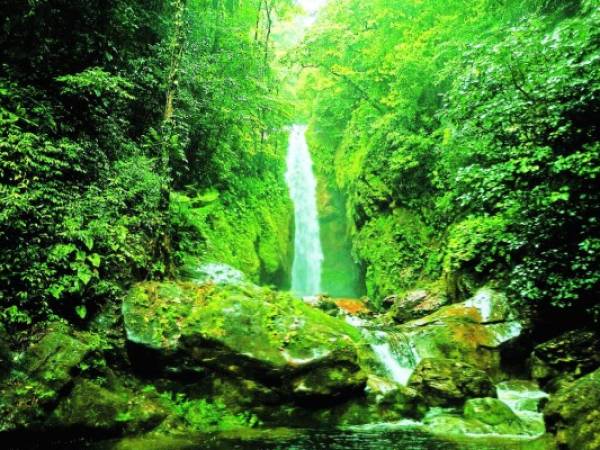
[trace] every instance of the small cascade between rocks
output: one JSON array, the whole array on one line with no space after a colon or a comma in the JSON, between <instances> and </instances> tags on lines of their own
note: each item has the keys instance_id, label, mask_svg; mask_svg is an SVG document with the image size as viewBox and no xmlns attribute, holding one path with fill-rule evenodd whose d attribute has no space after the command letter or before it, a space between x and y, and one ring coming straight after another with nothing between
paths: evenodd
<instances>
[{"instance_id":1,"label":"small cascade between rocks","mask_svg":"<svg viewBox=\"0 0 600 450\"><path fill-rule=\"evenodd\" d=\"M389 380L402 385L406 385L410 376L420 359L416 349L410 340L408 336L401 332L392 330L385 330L380 327L374 326L363 320L348 316L346 321L360 330L372 349L375 360L373 362L378 366L373 368L376 373Z\"/></svg>"},{"instance_id":2,"label":"small cascade between rocks","mask_svg":"<svg viewBox=\"0 0 600 450\"><path fill-rule=\"evenodd\" d=\"M292 269L292 292L300 296L309 296L318 294L321 289L321 270L323 259L323 253L321 244L316 195L316 179L312 169L312 162L305 135L307 127L303 125L293 125L291 129L288 150L286 180L294 207L295 223L294 250L294 257Z\"/></svg>"},{"instance_id":3,"label":"small cascade between rocks","mask_svg":"<svg viewBox=\"0 0 600 450\"><path fill-rule=\"evenodd\" d=\"M386 331L379 330L374 332L366 332L372 349L385 374L395 382L404 385L408 384L408 380L418 361L418 357L407 336L400 332Z\"/></svg>"}]
</instances>

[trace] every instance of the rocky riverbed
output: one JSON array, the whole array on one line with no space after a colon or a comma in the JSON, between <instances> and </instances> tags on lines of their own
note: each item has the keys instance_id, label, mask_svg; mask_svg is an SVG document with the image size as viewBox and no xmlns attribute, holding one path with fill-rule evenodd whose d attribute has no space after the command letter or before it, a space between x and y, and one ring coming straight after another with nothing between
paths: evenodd
<instances>
[{"instance_id":1,"label":"rocky riverbed","mask_svg":"<svg viewBox=\"0 0 600 450\"><path fill-rule=\"evenodd\" d=\"M557 442L566 448L590 450L597 447L600 384L593 348L581 346L573 335L537 346L531 356L530 375L517 380L504 366L506 353L525 327L502 292L484 287L464 302L441 306L431 313L398 324L389 315L369 313L368 308L343 308L348 302L338 302L335 309L326 297L309 301L249 283L239 276L213 279L207 271L187 271L181 281L145 282L133 287L119 309L105 311L88 330L77 330L59 322L49 324L19 349L10 345L10 336L1 335L2 384L0 430L4 437L25 448L47 435L55 439L81 437L85 442L144 435L144 442L199 433L287 428L345 430L342 440L354 435L360 443L366 426L370 432L430 435L430 443L417 448L437 448L435 442L451 442L459 448L501 448L507 442L552 449L546 433L555 433ZM469 447L465 439L480 442L480 447ZM179 448L200 448L195 444L187 442ZM305 431L295 437L308 443Z\"/></svg>"}]
</instances>

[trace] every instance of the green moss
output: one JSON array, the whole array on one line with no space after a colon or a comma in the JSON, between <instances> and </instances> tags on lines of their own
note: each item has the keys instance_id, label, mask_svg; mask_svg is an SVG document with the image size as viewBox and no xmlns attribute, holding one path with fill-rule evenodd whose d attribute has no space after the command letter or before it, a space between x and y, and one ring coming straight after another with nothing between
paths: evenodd
<instances>
[{"instance_id":1,"label":"green moss","mask_svg":"<svg viewBox=\"0 0 600 450\"><path fill-rule=\"evenodd\" d=\"M187 254L199 256L203 261L225 263L242 271L254 281L285 285L291 266L291 245L292 215L291 206L286 191L276 186L262 186L265 193L247 192L245 196L240 198L219 197L202 195L192 198L182 193L172 193L171 198L172 221L180 238L179 246L181 259Z\"/></svg>"},{"instance_id":2,"label":"green moss","mask_svg":"<svg viewBox=\"0 0 600 450\"><path fill-rule=\"evenodd\" d=\"M354 238L354 246L357 256L367 265L366 276L367 295L377 302L387 296L411 287L423 277L423 273L430 263L432 251L430 230L416 215L401 209L397 209L386 215L381 215L367 222Z\"/></svg>"},{"instance_id":3,"label":"green moss","mask_svg":"<svg viewBox=\"0 0 600 450\"><path fill-rule=\"evenodd\" d=\"M122 306L129 341L160 351L168 358L178 351L187 355L186 366L191 363L225 372L237 377L251 378L257 371L262 377L279 378L287 385L302 385L301 392L324 393L333 392L364 384L364 377L358 365L357 347L361 339L360 332L346 323L304 303L290 294L278 292L250 284L234 285L202 285L180 282L145 282L134 287Z\"/></svg>"}]
</instances>

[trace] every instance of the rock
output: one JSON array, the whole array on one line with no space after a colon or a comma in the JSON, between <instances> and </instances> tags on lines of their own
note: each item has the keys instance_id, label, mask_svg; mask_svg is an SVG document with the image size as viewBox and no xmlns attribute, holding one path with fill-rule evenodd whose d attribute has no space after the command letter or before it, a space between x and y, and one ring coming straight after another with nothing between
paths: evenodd
<instances>
[{"instance_id":1,"label":"rock","mask_svg":"<svg viewBox=\"0 0 600 450\"><path fill-rule=\"evenodd\" d=\"M374 406L375 413L380 417L379 421L391 421L409 417L417 419L423 417L425 413L422 399L420 394L416 389L395 383L390 383L370 375L367 386L367 399L370 404Z\"/></svg>"},{"instance_id":2,"label":"rock","mask_svg":"<svg viewBox=\"0 0 600 450\"><path fill-rule=\"evenodd\" d=\"M181 279L194 282L200 284L204 284L208 282L225 285L230 284L240 285L248 282L245 274L239 270L232 267L226 264L220 263L203 263L198 260L192 258L185 261L182 267L178 268Z\"/></svg>"},{"instance_id":3,"label":"rock","mask_svg":"<svg viewBox=\"0 0 600 450\"><path fill-rule=\"evenodd\" d=\"M516 414L512 411L508 405L495 398L477 398L467 400L464 407L463 414L466 419L475 420L487 425L492 433L505 434L527 434L527 427Z\"/></svg>"},{"instance_id":4,"label":"rock","mask_svg":"<svg viewBox=\"0 0 600 450\"><path fill-rule=\"evenodd\" d=\"M73 377L73 373L77 367L85 358L90 353L91 349L89 345L81 340L71 336L63 332L54 331L45 335L38 343L33 345L26 353L21 365L22 371L26 373L28 377L41 382L49 388L57 391L63 388Z\"/></svg>"},{"instance_id":5,"label":"rock","mask_svg":"<svg viewBox=\"0 0 600 450\"><path fill-rule=\"evenodd\" d=\"M315 397L343 397L347 392L363 390L366 379L358 364L357 344L360 340L360 332L342 320L331 317L288 294L279 293L252 285L232 286L178 282L145 282L134 287L124 301L123 312L132 361L141 369L152 367L160 369L162 373L187 371L199 373L205 370L254 381L295 399Z\"/></svg>"},{"instance_id":6,"label":"rock","mask_svg":"<svg viewBox=\"0 0 600 450\"><path fill-rule=\"evenodd\" d=\"M437 414L426 418L423 422L425 426L425 429L433 434L447 436L459 435L461 436L477 434L489 434L489 428L481 422L471 419L466 419L460 415L445 413L443 414Z\"/></svg>"},{"instance_id":7,"label":"rock","mask_svg":"<svg viewBox=\"0 0 600 450\"><path fill-rule=\"evenodd\" d=\"M590 330L574 330L536 346L530 357L530 365L531 377L536 380L546 389L550 391L556 391L560 383L571 381L594 370L600 366L600 334Z\"/></svg>"},{"instance_id":8,"label":"rock","mask_svg":"<svg viewBox=\"0 0 600 450\"><path fill-rule=\"evenodd\" d=\"M475 398L469 400L465 403L462 415L441 411L431 411L424 420L425 429L433 434L451 436L478 435L489 435L520 436L527 437L538 435L544 431L536 428L530 428L505 404L496 398Z\"/></svg>"},{"instance_id":9,"label":"rock","mask_svg":"<svg viewBox=\"0 0 600 450\"><path fill-rule=\"evenodd\" d=\"M60 402L44 426L50 429L66 429L75 428L80 433L91 433L104 437L108 434L121 434L126 431L129 433L147 431L155 427L167 416L167 412L158 404L145 398L144 396L122 387L115 390L109 390L90 380L81 379L77 382L69 395Z\"/></svg>"},{"instance_id":10,"label":"rock","mask_svg":"<svg viewBox=\"0 0 600 450\"><path fill-rule=\"evenodd\" d=\"M78 367L89 354L91 350L90 346L81 340L68 334L64 327L58 327L58 331L50 331L28 349L21 361L10 376L0 386L0 432L8 432L23 429L39 429L48 409L56 403L62 391L68 388L77 372Z\"/></svg>"},{"instance_id":11,"label":"rock","mask_svg":"<svg viewBox=\"0 0 600 450\"><path fill-rule=\"evenodd\" d=\"M366 395L349 401L344 404L320 411L315 416L314 426L348 426L400 421L408 418L419 419L424 416L426 409L423 405L419 393L414 389L370 376Z\"/></svg>"},{"instance_id":12,"label":"rock","mask_svg":"<svg viewBox=\"0 0 600 450\"><path fill-rule=\"evenodd\" d=\"M464 361L495 376L500 374L500 356L503 345L519 335L522 327L503 294L488 288L483 288L467 301L443 307L434 313L420 319L408 322L398 327L397 331L405 335L411 343L416 358L449 358Z\"/></svg>"},{"instance_id":13,"label":"rock","mask_svg":"<svg viewBox=\"0 0 600 450\"><path fill-rule=\"evenodd\" d=\"M391 304L390 314L394 321L398 323L402 323L423 317L433 313L449 302L446 294L438 290L430 290L420 289L411 291L399 296L391 296L383 300L385 304Z\"/></svg>"},{"instance_id":14,"label":"rock","mask_svg":"<svg viewBox=\"0 0 600 450\"><path fill-rule=\"evenodd\" d=\"M556 434L556 440L562 447L574 450L596 450L600 448L600 368L563 387L551 397L544 409L544 417L548 431Z\"/></svg>"},{"instance_id":15,"label":"rock","mask_svg":"<svg viewBox=\"0 0 600 450\"><path fill-rule=\"evenodd\" d=\"M485 397L495 397L496 393L494 385L486 373L470 365L458 360L435 358L428 358L420 361L409 379L408 387L415 389L422 396L424 403L430 406L438 406L451 407L462 406L468 398Z\"/></svg>"},{"instance_id":16,"label":"rock","mask_svg":"<svg viewBox=\"0 0 600 450\"><path fill-rule=\"evenodd\" d=\"M364 301L358 299L344 298L339 298L334 300L335 304L343 314L358 316L359 315L367 315L371 313L368 307Z\"/></svg>"},{"instance_id":17,"label":"rock","mask_svg":"<svg viewBox=\"0 0 600 450\"><path fill-rule=\"evenodd\" d=\"M537 413L541 412L541 405L548 397L547 393L540 390L539 386L535 382L528 380L509 380L497 384L496 387L498 398L516 412Z\"/></svg>"}]
</instances>

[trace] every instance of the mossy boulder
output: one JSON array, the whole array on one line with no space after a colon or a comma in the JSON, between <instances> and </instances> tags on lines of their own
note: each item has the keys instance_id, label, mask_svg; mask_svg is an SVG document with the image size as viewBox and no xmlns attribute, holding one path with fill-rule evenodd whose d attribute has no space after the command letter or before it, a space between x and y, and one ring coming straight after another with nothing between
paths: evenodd
<instances>
[{"instance_id":1,"label":"mossy boulder","mask_svg":"<svg viewBox=\"0 0 600 450\"><path fill-rule=\"evenodd\" d=\"M559 444L563 448L574 450L596 450L600 448L600 368L593 372L580 378L572 383L564 386L559 391L552 395L544 410L544 417L548 431L554 433Z\"/></svg>"},{"instance_id":2,"label":"mossy boulder","mask_svg":"<svg viewBox=\"0 0 600 450\"><path fill-rule=\"evenodd\" d=\"M495 398L474 398L466 401L461 415L458 411L448 412L443 410L433 411L424 419L425 429L435 434L449 436L482 435L509 436L520 436L527 437L537 435L544 432L534 427L530 427L513 412L508 405Z\"/></svg>"},{"instance_id":3,"label":"mossy boulder","mask_svg":"<svg viewBox=\"0 0 600 450\"><path fill-rule=\"evenodd\" d=\"M444 291L439 287L434 288L410 290L400 295L394 295L384 299L384 306L389 305L390 309L389 314L395 322L402 323L420 318L434 313L449 302L448 298Z\"/></svg>"},{"instance_id":4,"label":"mossy boulder","mask_svg":"<svg viewBox=\"0 0 600 450\"><path fill-rule=\"evenodd\" d=\"M503 344L518 336L523 328L509 305L506 297L500 292L487 288L483 288L467 301L443 307L434 313L422 318L405 323L396 329L403 333L412 344L415 355L419 358L449 358L463 361L487 372L491 375L500 374L501 351Z\"/></svg>"},{"instance_id":5,"label":"mossy boulder","mask_svg":"<svg viewBox=\"0 0 600 450\"><path fill-rule=\"evenodd\" d=\"M48 429L75 429L80 434L90 433L104 437L108 434L136 433L146 431L155 427L167 416L167 412L159 403L148 399L143 395L120 386L108 388L101 386L97 381L82 379L77 382L69 395L62 399L45 424Z\"/></svg>"},{"instance_id":6,"label":"mossy boulder","mask_svg":"<svg viewBox=\"0 0 600 450\"><path fill-rule=\"evenodd\" d=\"M254 380L291 398L344 396L349 391L363 390L366 379L358 364L357 345L360 341L360 333L343 321L332 317L287 294L248 284L237 286L180 282L145 282L134 287L124 301L123 312L132 361L141 368L155 367L166 373L211 371L229 376Z\"/></svg>"},{"instance_id":7,"label":"mossy boulder","mask_svg":"<svg viewBox=\"0 0 600 450\"><path fill-rule=\"evenodd\" d=\"M194 258L188 258L179 269L179 275L182 279L195 282L199 284L203 284L210 282L217 284L243 284L248 282L247 277L239 270L226 264L218 263L203 263Z\"/></svg>"},{"instance_id":8,"label":"mossy boulder","mask_svg":"<svg viewBox=\"0 0 600 450\"><path fill-rule=\"evenodd\" d=\"M79 365L93 349L85 340L86 336L75 337L65 331L51 331L27 351L20 365L21 370L27 374L29 378L42 382L49 388L57 391L61 389L72 380L74 373Z\"/></svg>"},{"instance_id":9,"label":"mossy boulder","mask_svg":"<svg viewBox=\"0 0 600 450\"><path fill-rule=\"evenodd\" d=\"M531 377L536 380L549 391L554 391L558 389L561 383L569 382L590 372L600 366L600 333L592 330L573 330L536 346L530 357L530 365Z\"/></svg>"},{"instance_id":10,"label":"mossy boulder","mask_svg":"<svg viewBox=\"0 0 600 450\"><path fill-rule=\"evenodd\" d=\"M429 406L454 407L462 406L467 399L479 397L496 397L496 391L492 381L485 372L459 360L436 358L427 358L421 360L409 378L408 387L415 389L421 395L423 403Z\"/></svg>"},{"instance_id":11,"label":"mossy boulder","mask_svg":"<svg viewBox=\"0 0 600 450\"><path fill-rule=\"evenodd\" d=\"M51 325L45 332L35 339L33 344L26 351L18 363L15 363L10 375L5 378L0 385L0 432L7 432L25 429L40 429L47 414L55 405L63 392L69 390L83 363L94 350L94 346L86 340L90 337L85 333L75 334L65 325L59 323Z\"/></svg>"},{"instance_id":12,"label":"mossy boulder","mask_svg":"<svg viewBox=\"0 0 600 450\"><path fill-rule=\"evenodd\" d=\"M492 432L502 434L522 434L527 433L527 427L515 413L511 410L509 406L497 399L488 397L486 398L480 398L470 399L465 402L463 413L465 418L479 421L490 427Z\"/></svg>"}]
</instances>

